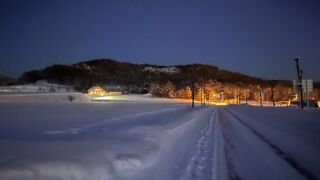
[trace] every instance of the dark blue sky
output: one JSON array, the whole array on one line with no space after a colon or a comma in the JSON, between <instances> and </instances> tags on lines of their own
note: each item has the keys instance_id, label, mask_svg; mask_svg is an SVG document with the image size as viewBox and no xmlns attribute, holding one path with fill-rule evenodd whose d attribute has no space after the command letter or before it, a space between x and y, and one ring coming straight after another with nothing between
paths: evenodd
<instances>
[{"instance_id":1,"label":"dark blue sky","mask_svg":"<svg viewBox=\"0 0 320 180\"><path fill-rule=\"evenodd\" d=\"M162 0L116 0L112 1L104 0L99 1L87 0L0 0L0 73L12 76L19 76L23 71L42 68L56 63L67 64L98 58L112 58L118 60L136 63L146 63L164 65L199 63L216 65L222 68L268 79L295 79L296 75L293 57L301 56L301 66L309 77L320 82L320 4L318 0L213 0L209 1L201 0L186 1Z\"/></svg>"}]
</instances>

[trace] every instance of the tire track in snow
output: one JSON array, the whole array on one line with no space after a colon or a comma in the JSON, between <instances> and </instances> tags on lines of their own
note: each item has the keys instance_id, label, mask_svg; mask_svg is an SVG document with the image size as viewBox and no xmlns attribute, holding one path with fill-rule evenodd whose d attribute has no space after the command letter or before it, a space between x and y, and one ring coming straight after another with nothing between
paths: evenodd
<instances>
[{"instance_id":1,"label":"tire track in snow","mask_svg":"<svg viewBox=\"0 0 320 180\"><path fill-rule=\"evenodd\" d=\"M232 117L258 137L264 142L270 146L274 153L278 155L283 159L292 167L297 170L300 174L304 176L308 179L311 180L315 180L319 179L318 177L298 163L294 158L287 154L282 150L280 148L273 144L267 139L251 127L240 118L232 112L229 109L225 108L225 111L231 115Z\"/></svg>"},{"instance_id":2,"label":"tire track in snow","mask_svg":"<svg viewBox=\"0 0 320 180\"><path fill-rule=\"evenodd\" d=\"M208 179L212 179L213 175L213 170L212 166L214 165L213 160L214 156L213 158L214 153L212 151L214 145L213 130L213 112L212 112L208 121L205 125L201 132L201 135L197 142L196 147L197 147L195 152L189 160L185 174L179 179L183 180L196 179L203 180Z\"/></svg>"},{"instance_id":3,"label":"tire track in snow","mask_svg":"<svg viewBox=\"0 0 320 180\"><path fill-rule=\"evenodd\" d=\"M227 160L227 154L229 158L229 154L226 151L226 144L223 129L222 122L220 122L220 117L218 107L214 109L216 110L214 114L214 145L213 154L214 152L213 159L214 157L212 167L213 171L212 176L212 180L222 180L220 179L226 180L230 180L231 178L230 172L236 174L234 170L234 168L229 168L231 163L231 167L233 167L233 162L229 159L228 163Z\"/></svg>"},{"instance_id":4,"label":"tire track in snow","mask_svg":"<svg viewBox=\"0 0 320 180\"><path fill-rule=\"evenodd\" d=\"M241 179L235 170L234 164L233 163L233 159L230 154L230 149L231 151L234 147L234 146L231 141L226 135L225 131L224 130L225 126L222 120L220 127L217 128L220 128L221 126L221 132L224 143L225 144L223 148L225 158L228 174L229 179L234 180L241 180ZM220 119L217 119L217 121L220 121Z\"/></svg>"},{"instance_id":5,"label":"tire track in snow","mask_svg":"<svg viewBox=\"0 0 320 180\"><path fill-rule=\"evenodd\" d=\"M232 180L241 180L241 179L235 170L233 163L233 160L230 154L229 150L233 149L233 145L234 146L229 138L226 136L224 131L222 131L222 136L224 140L225 144L223 151L224 149L224 151L226 162L227 167L228 171L229 178Z\"/></svg>"}]
</instances>

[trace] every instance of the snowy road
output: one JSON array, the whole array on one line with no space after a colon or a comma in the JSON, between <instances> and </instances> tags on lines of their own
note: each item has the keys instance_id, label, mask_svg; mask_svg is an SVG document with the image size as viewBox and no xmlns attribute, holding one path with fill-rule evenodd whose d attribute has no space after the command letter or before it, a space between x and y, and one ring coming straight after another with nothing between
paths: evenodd
<instances>
[{"instance_id":1,"label":"snowy road","mask_svg":"<svg viewBox=\"0 0 320 180\"><path fill-rule=\"evenodd\" d=\"M0 179L53 179L130 180L174 180L179 179L184 180L193 179L197 180L252 179L320 179L320 173L319 153L320 147L320 114L317 110L306 112L290 109L259 108L244 106L210 107L191 109L182 104L162 103L88 103L81 104L55 103L38 103L33 104L17 103L8 104L0 103L0 112L2 116L0 123Z\"/></svg>"},{"instance_id":2,"label":"snowy road","mask_svg":"<svg viewBox=\"0 0 320 180\"><path fill-rule=\"evenodd\" d=\"M272 117L268 117L261 120L253 114L246 114L246 118L240 116L238 111L246 110L246 108L242 108L235 109L230 107L219 110L219 119L221 123L222 132L225 143L225 152L228 170L231 179L255 179L259 176L259 179L319 179L320 175L319 172L320 164L318 160L320 157L318 152L319 148L319 132L314 133L315 139L311 142L304 142L299 138L300 133L307 134L311 132L286 131L280 132L280 135L274 135L277 133L276 124L268 130L273 121L267 119ZM280 119L275 116L276 121L288 121L285 125L288 129L292 130L299 127L292 126L289 121ZM269 127L267 126L261 126L264 119L268 120ZM303 119L300 119L302 125L310 122L303 122ZM259 112L263 114L264 112Z\"/></svg>"}]
</instances>

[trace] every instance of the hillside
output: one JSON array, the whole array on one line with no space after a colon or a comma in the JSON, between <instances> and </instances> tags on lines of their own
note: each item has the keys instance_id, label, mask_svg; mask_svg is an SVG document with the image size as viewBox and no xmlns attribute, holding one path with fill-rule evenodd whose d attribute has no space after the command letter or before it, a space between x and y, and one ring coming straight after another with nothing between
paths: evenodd
<instances>
[{"instance_id":1,"label":"hillside","mask_svg":"<svg viewBox=\"0 0 320 180\"><path fill-rule=\"evenodd\" d=\"M9 85L11 85L15 83L17 81L15 79L7 76L3 75L0 74L0 86Z\"/></svg>"},{"instance_id":2,"label":"hillside","mask_svg":"<svg viewBox=\"0 0 320 180\"><path fill-rule=\"evenodd\" d=\"M135 64L117 61L109 59L100 59L98 60L86 61L71 65L54 65L40 70L36 70L25 72L19 79L19 83L31 83L41 79L45 79L49 82L72 85L77 85L82 87L97 84L110 84L133 85L139 86L146 83L171 81L178 85L184 85L193 82L199 82L211 80L215 80L224 83L235 83L240 82L244 84L248 84L267 83L264 80L249 76L220 69L217 66L198 64L171 66L160 66L145 64Z\"/></svg>"},{"instance_id":3,"label":"hillside","mask_svg":"<svg viewBox=\"0 0 320 180\"><path fill-rule=\"evenodd\" d=\"M259 95L259 90L258 85L264 90L263 95L265 100L270 100L272 95L271 86L274 86L274 99L278 100L286 100L294 98L294 94L291 81L275 80L266 80L242 74L221 69L212 65L198 64L194 64L170 66L162 66L146 64L136 64L124 62L120 62L110 59L98 59L94 60L81 62L71 65L53 65L43 69L26 72L18 79L18 84L24 84L33 83L39 80L46 80L47 82L74 86L75 90L84 92L89 88L95 85L119 85L125 89L124 91L134 93L142 93L150 92L157 96L167 97L190 98L190 89L197 83L196 92L196 98L201 99L200 95L202 90L211 96L217 93L224 94L225 98L231 99L237 97L244 99L248 99L257 100ZM318 99L320 95L319 84L315 83L314 87L317 88L310 96ZM206 97L209 99L214 97Z\"/></svg>"}]
</instances>

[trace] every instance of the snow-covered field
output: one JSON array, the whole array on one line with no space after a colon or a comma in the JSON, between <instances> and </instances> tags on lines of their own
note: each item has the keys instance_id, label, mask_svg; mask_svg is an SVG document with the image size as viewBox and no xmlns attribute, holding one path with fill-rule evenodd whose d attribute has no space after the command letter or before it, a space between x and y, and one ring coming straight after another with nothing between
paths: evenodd
<instances>
[{"instance_id":1,"label":"snow-covered field","mask_svg":"<svg viewBox=\"0 0 320 180\"><path fill-rule=\"evenodd\" d=\"M38 93L59 92L74 92L74 90L72 86L60 85L48 83L46 81L40 80L35 83L22 85L1 86L0 87L0 93Z\"/></svg>"},{"instance_id":2,"label":"snow-covered field","mask_svg":"<svg viewBox=\"0 0 320 180\"><path fill-rule=\"evenodd\" d=\"M193 110L185 104L154 99L136 100L132 95L130 101L120 101L90 102L83 94L71 94L77 98L72 103L67 101L67 94L54 95L0 95L0 180L22 179L27 180L39 179L54 180L58 179L103 180L187 180L191 179L200 180L208 179L217 180L247 179L251 180L262 179L320 179L320 110L309 110L303 111L286 108L261 108L242 105L211 107L197 107Z\"/></svg>"},{"instance_id":3,"label":"snow-covered field","mask_svg":"<svg viewBox=\"0 0 320 180\"><path fill-rule=\"evenodd\" d=\"M0 103L31 103L29 104L36 103L85 103L91 102L91 98L84 94L80 93L42 93L38 94L38 93L17 94L16 94L11 93L9 94L0 94Z\"/></svg>"}]
</instances>

